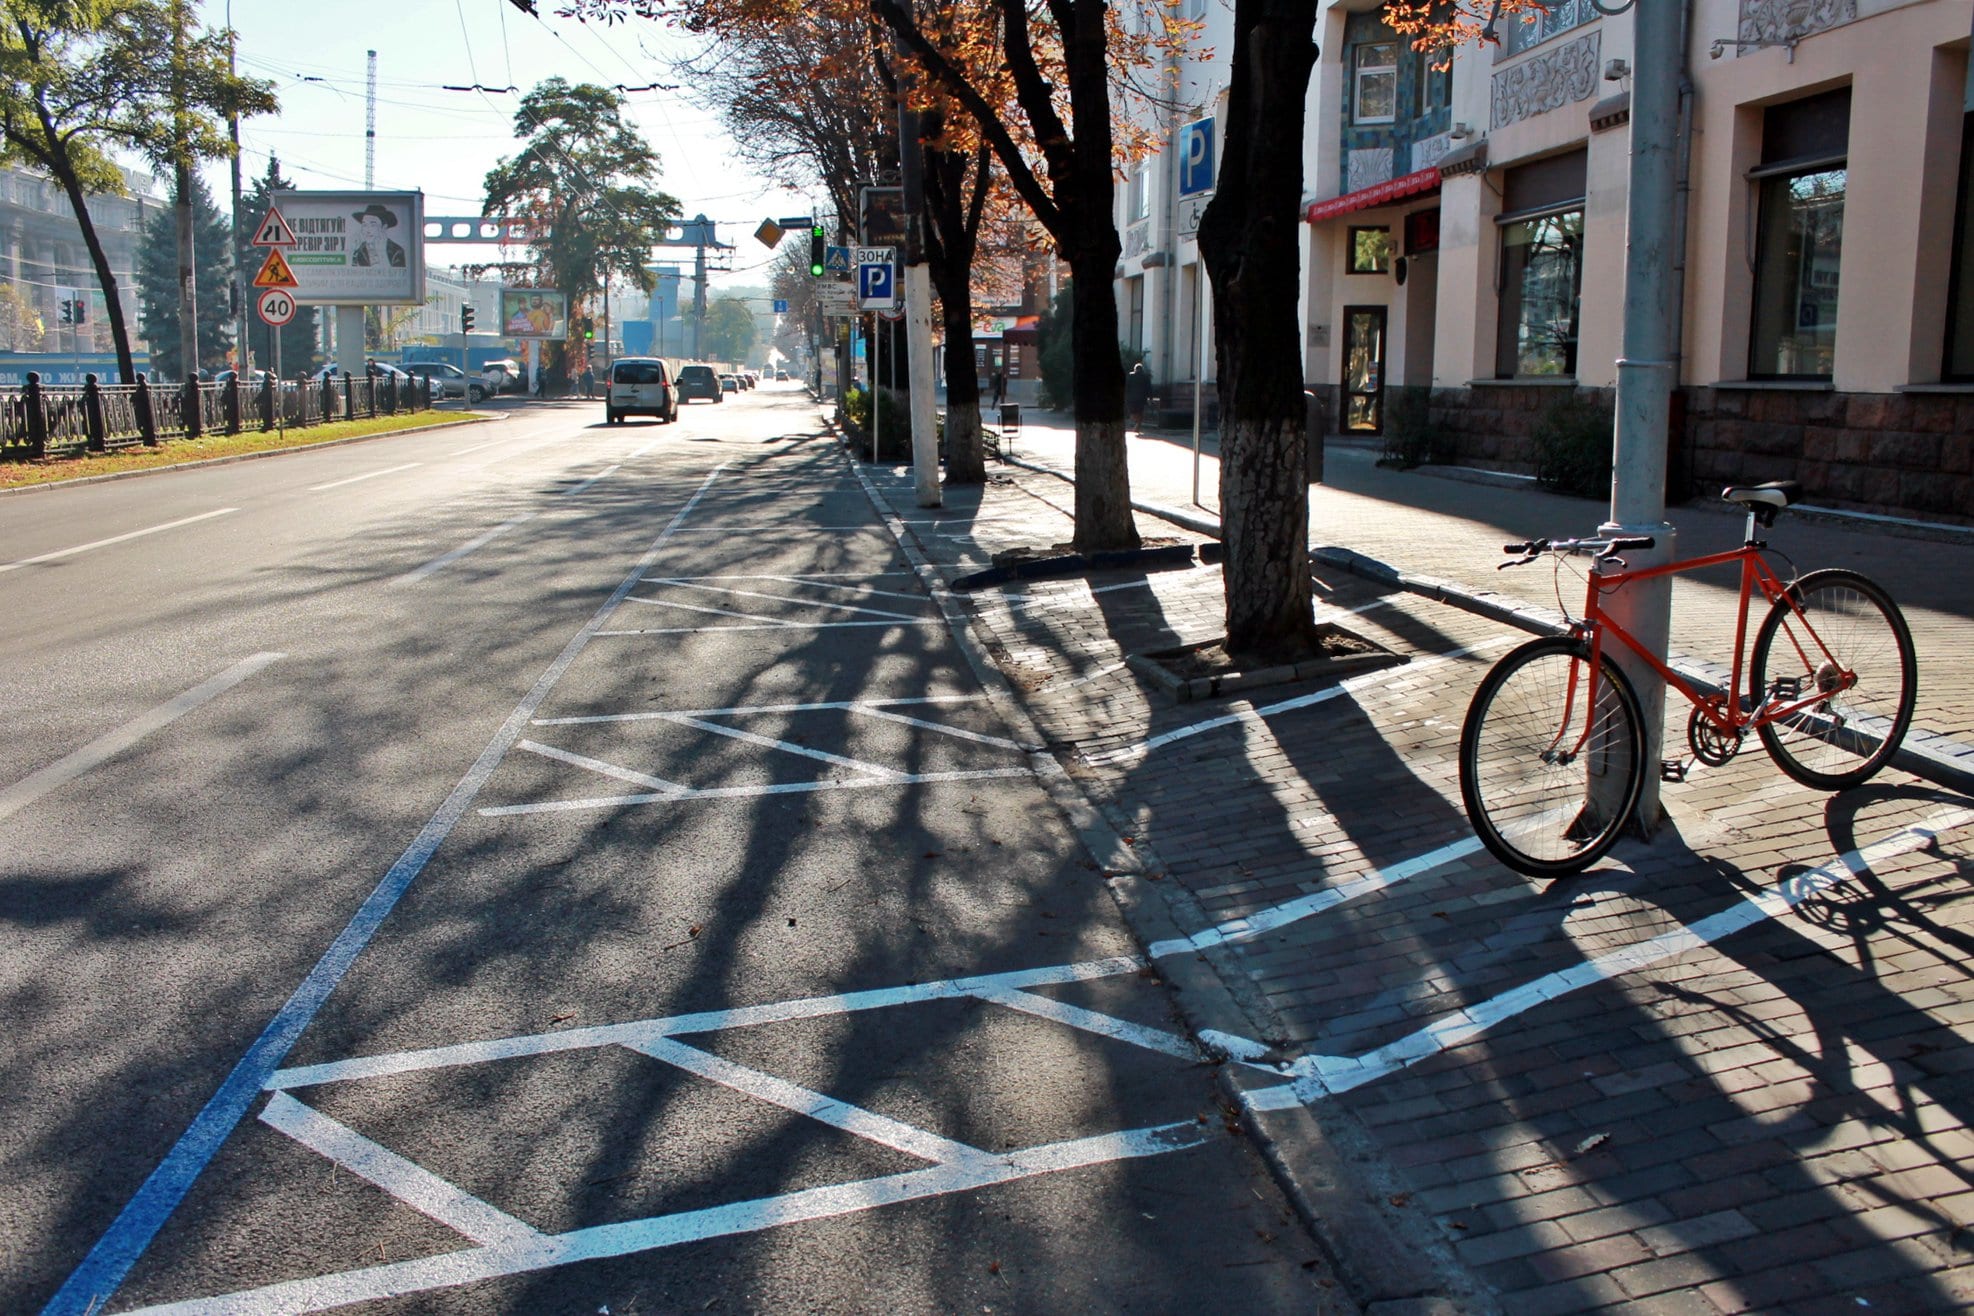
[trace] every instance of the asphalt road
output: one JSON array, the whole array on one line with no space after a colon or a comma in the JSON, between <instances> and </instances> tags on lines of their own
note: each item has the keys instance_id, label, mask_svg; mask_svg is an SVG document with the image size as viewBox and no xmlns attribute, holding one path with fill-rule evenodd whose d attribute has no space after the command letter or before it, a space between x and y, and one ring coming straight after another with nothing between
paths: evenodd
<instances>
[{"instance_id":1,"label":"asphalt road","mask_svg":"<svg viewBox=\"0 0 1974 1316\"><path fill-rule=\"evenodd\" d=\"M491 424L0 499L0 1275L0 1311L313 1310L355 1303L402 1311L1343 1311L1347 1304L1250 1148L1235 1135L1091 863L1036 776L1050 762L1016 740L805 396L786 385L687 409L679 425L604 426L600 403L526 405Z\"/></svg>"}]
</instances>

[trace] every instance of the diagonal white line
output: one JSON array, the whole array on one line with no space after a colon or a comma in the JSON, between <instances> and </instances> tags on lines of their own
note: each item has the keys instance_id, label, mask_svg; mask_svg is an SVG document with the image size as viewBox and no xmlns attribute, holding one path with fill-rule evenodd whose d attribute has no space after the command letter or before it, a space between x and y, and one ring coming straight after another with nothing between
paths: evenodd
<instances>
[{"instance_id":1,"label":"diagonal white line","mask_svg":"<svg viewBox=\"0 0 1974 1316\"><path fill-rule=\"evenodd\" d=\"M820 599L813 599L697 583L685 578L648 577L644 583L666 585L745 598L762 599L900 620L917 620L916 615L880 609L862 607Z\"/></svg>"},{"instance_id":2,"label":"diagonal white line","mask_svg":"<svg viewBox=\"0 0 1974 1316\"><path fill-rule=\"evenodd\" d=\"M938 1164L964 1164L987 1155L979 1149L940 1136L665 1037L656 1037L630 1044L628 1048L756 1098L887 1147Z\"/></svg>"},{"instance_id":3,"label":"diagonal white line","mask_svg":"<svg viewBox=\"0 0 1974 1316\"><path fill-rule=\"evenodd\" d=\"M582 493L620 469L621 465L612 465L595 475L563 491L562 496L570 496Z\"/></svg>"},{"instance_id":4,"label":"diagonal white line","mask_svg":"<svg viewBox=\"0 0 1974 1316\"><path fill-rule=\"evenodd\" d=\"M656 599L633 595L626 598L627 602L675 608L710 614L733 617L758 623L763 627L783 628L797 625L797 623L787 622L763 616L703 605L690 604L667 599Z\"/></svg>"},{"instance_id":5,"label":"diagonal white line","mask_svg":"<svg viewBox=\"0 0 1974 1316\"><path fill-rule=\"evenodd\" d=\"M842 591L919 602L930 601L924 592L909 592L879 589L869 586L801 576L765 575L734 575L728 576L690 577L678 576L667 578L676 582L682 582L701 579L712 580L764 580L811 588ZM875 575L888 575L897 573L871 573Z\"/></svg>"},{"instance_id":6,"label":"diagonal white line","mask_svg":"<svg viewBox=\"0 0 1974 1316\"><path fill-rule=\"evenodd\" d=\"M373 1184L414 1209L479 1244L538 1242L544 1237L539 1231L285 1093L277 1090L260 1116L262 1121L343 1168Z\"/></svg>"},{"instance_id":7,"label":"diagonal white line","mask_svg":"<svg viewBox=\"0 0 1974 1316\"><path fill-rule=\"evenodd\" d=\"M832 1016L975 995L982 989L1004 986L1018 988L1090 981L1142 971L1147 963L1136 955L1114 957L923 983L788 1000L725 1009L348 1059L281 1070L266 1081L268 1090L282 1090L560 1052L632 1044L655 1037L687 1035Z\"/></svg>"},{"instance_id":8,"label":"diagonal white line","mask_svg":"<svg viewBox=\"0 0 1974 1316\"><path fill-rule=\"evenodd\" d=\"M100 540L21 559L0 565L1 573L86 552L232 513L237 508L224 508Z\"/></svg>"},{"instance_id":9,"label":"diagonal white line","mask_svg":"<svg viewBox=\"0 0 1974 1316\"><path fill-rule=\"evenodd\" d=\"M975 742L1022 752L1024 747L1008 739L975 732L965 729L943 725L865 705L854 705L855 711L861 714L925 729L942 734Z\"/></svg>"},{"instance_id":10,"label":"diagonal white line","mask_svg":"<svg viewBox=\"0 0 1974 1316\"><path fill-rule=\"evenodd\" d=\"M936 627L944 624L942 619L887 621L796 622L768 621L719 626L626 629L602 631L599 635L617 637L710 634L766 630L874 628L894 628ZM717 609L702 608L698 611L718 612ZM633 599L637 602L655 602L651 600ZM685 607L690 605L673 604L669 606ZM727 615L742 616L747 614L732 613Z\"/></svg>"},{"instance_id":11,"label":"diagonal white line","mask_svg":"<svg viewBox=\"0 0 1974 1316\"><path fill-rule=\"evenodd\" d=\"M516 748L575 766L635 785L642 785L664 792L670 797L677 798L690 788L654 776L619 767L608 762L524 739L517 743Z\"/></svg>"},{"instance_id":12,"label":"diagonal white line","mask_svg":"<svg viewBox=\"0 0 1974 1316\"><path fill-rule=\"evenodd\" d=\"M666 719L677 716L700 717L763 714L780 714L811 711L871 710L878 708L977 702L987 697L981 692L907 697L881 700L852 700L655 711L535 719L535 725L569 725L591 723Z\"/></svg>"},{"instance_id":13,"label":"diagonal white line","mask_svg":"<svg viewBox=\"0 0 1974 1316\"><path fill-rule=\"evenodd\" d=\"M325 491L367 480L416 468L422 464L415 462L381 470L374 471L319 485L309 487L307 491L314 492Z\"/></svg>"},{"instance_id":14,"label":"diagonal white line","mask_svg":"<svg viewBox=\"0 0 1974 1316\"><path fill-rule=\"evenodd\" d=\"M0 820L5 818L90 771L164 727L215 698L285 655L278 653L262 653L251 656L215 676L0 791Z\"/></svg>"},{"instance_id":15,"label":"diagonal white line","mask_svg":"<svg viewBox=\"0 0 1974 1316\"><path fill-rule=\"evenodd\" d=\"M1087 1032L1131 1043L1141 1047L1189 1061L1201 1060L1200 1052L1184 1037L1026 991L995 985L971 993L978 998Z\"/></svg>"},{"instance_id":16,"label":"diagonal white line","mask_svg":"<svg viewBox=\"0 0 1974 1316\"><path fill-rule=\"evenodd\" d=\"M910 775L894 769L728 726L692 717L682 713L665 714L664 720L744 742L858 770L872 777L892 781L899 781Z\"/></svg>"},{"instance_id":17,"label":"diagonal white line","mask_svg":"<svg viewBox=\"0 0 1974 1316\"><path fill-rule=\"evenodd\" d=\"M1008 768L917 774L891 779L868 778L697 789L688 789L679 793L645 794L591 798L480 808L478 814L488 817L515 816L540 813L602 809L649 804L718 799L738 799L830 791L888 788L1035 775L1033 770L1024 766Z\"/></svg>"},{"instance_id":18,"label":"diagonal white line","mask_svg":"<svg viewBox=\"0 0 1974 1316\"><path fill-rule=\"evenodd\" d=\"M255 1290L140 1309L155 1316L214 1316L316 1311L361 1302L417 1293L588 1260L614 1257L822 1219L1127 1159L1159 1155L1203 1145L1207 1134L1194 1120L1040 1146L983 1159L967 1165L940 1165L896 1175L810 1189L723 1206L576 1230L530 1243L506 1243L321 1277L283 1282Z\"/></svg>"}]
</instances>

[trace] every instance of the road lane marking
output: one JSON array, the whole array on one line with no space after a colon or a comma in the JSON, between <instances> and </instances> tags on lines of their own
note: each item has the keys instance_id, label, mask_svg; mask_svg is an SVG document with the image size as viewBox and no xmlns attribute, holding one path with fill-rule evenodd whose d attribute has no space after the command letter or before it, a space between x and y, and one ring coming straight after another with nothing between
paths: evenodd
<instances>
[{"instance_id":1,"label":"road lane marking","mask_svg":"<svg viewBox=\"0 0 1974 1316\"><path fill-rule=\"evenodd\" d=\"M7 817L79 777L181 717L207 703L286 655L278 652L262 652L248 658L45 767L0 791L0 820Z\"/></svg>"},{"instance_id":2,"label":"road lane marking","mask_svg":"<svg viewBox=\"0 0 1974 1316\"><path fill-rule=\"evenodd\" d=\"M562 496L572 496L584 492L599 482L621 469L621 465L613 465L594 475L563 491Z\"/></svg>"},{"instance_id":3,"label":"road lane marking","mask_svg":"<svg viewBox=\"0 0 1974 1316\"><path fill-rule=\"evenodd\" d=\"M876 780L897 782L909 775L895 769L851 758L815 748L680 714L673 714L664 720L739 741L853 769L866 774Z\"/></svg>"},{"instance_id":4,"label":"road lane marking","mask_svg":"<svg viewBox=\"0 0 1974 1316\"><path fill-rule=\"evenodd\" d=\"M283 1092L276 1092L259 1118L264 1123L378 1187L414 1209L481 1245L539 1240L544 1236L537 1230Z\"/></svg>"},{"instance_id":5,"label":"road lane marking","mask_svg":"<svg viewBox=\"0 0 1974 1316\"><path fill-rule=\"evenodd\" d=\"M557 683L657 558L726 467L716 467L643 554L627 576L536 681L440 807L388 871L156 1167L43 1309L46 1316L81 1314L110 1303L130 1271L251 1106L268 1075L273 1073L399 900L461 818Z\"/></svg>"},{"instance_id":6,"label":"road lane marking","mask_svg":"<svg viewBox=\"0 0 1974 1316\"><path fill-rule=\"evenodd\" d=\"M310 486L307 491L314 492L326 491L363 481L416 468L423 464L415 462L371 472L315 486Z\"/></svg>"},{"instance_id":7,"label":"road lane marking","mask_svg":"<svg viewBox=\"0 0 1974 1316\"><path fill-rule=\"evenodd\" d=\"M238 508L223 508L96 541L50 552L0 565L0 573L60 559L203 521L235 512Z\"/></svg>"},{"instance_id":8,"label":"road lane marking","mask_svg":"<svg viewBox=\"0 0 1974 1316\"><path fill-rule=\"evenodd\" d=\"M874 587L820 578L829 574L881 576L907 575L912 573L877 572L873 573L818 573L808 576L799 576L764 574L723 574L719 575L652 577L650 583L666 583L683 584L699 581L767 581L822 589L842 591L921 602L929 601L929 596L922 591L912 592L879 589Z\"/></svg>"},{"instance_id":9,"label":"road lane marking","mask_svg":"<svg viewBox=\"0 0 1974 1316\"><path fill-rule=\"evenodd\" d=\"M534 518L532 514L527 514L509 521L492 529L463 545L395 579L392 584L414 583L429 576L485 546L508 531Z\"/></svg>"},{"instance_id":10,"label":"road lane marking","mask_svg":"<svg viewBox=\"0 0 1974 1316\"><path fill-rule=\"evenodd\" d=\"M692 627L644 628L602 631L600 637L662 636L801 629L808 630L861 628L883 628L902 629L945 626L944 619L933 618L924 620L891 621L788 622L776 621L743 622L739 624ZM720 612L718 609L701 608L697 611ZM675 607L690 607L690 605L670 604ZM633 602L653 602L634 598ZM737 618L746 614L730 613Z\"/></svg>"}]
</instances>

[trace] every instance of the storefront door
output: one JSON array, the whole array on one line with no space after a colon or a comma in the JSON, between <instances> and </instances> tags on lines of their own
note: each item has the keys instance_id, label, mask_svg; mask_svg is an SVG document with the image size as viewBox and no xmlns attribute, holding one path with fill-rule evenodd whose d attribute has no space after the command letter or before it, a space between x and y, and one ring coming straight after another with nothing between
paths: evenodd
<instances>
[{"instance_id":1,"label":"storefront door","mask_svg":"<svg viewBox=\"0 0 1974 1316\"><path fill-rule=\"evenodd\" d=\"M1343 360L1342 364L1343 396L1342 430L1346 433L1377 434L1382 431L1382 399L1386 349L1387 308L1381 306L1344 307Z\"/></svg>"}]
</instances>

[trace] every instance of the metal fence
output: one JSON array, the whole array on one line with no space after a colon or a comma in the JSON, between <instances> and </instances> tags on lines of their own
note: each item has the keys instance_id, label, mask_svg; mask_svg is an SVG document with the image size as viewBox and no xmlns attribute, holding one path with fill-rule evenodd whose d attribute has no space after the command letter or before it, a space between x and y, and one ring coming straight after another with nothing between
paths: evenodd
<instances>
[{"instance_id":1,"label":"metal fence","mask_svg":"<svg viewBox=\"0 0 1974 1316\"><path fill-rule=\"evenodd\" d=\"M430 381L405 382L394 377L326 376L320 380L280 381L265 376L258 384L242 384L240 380L151 385L142 373L132 385L102 384L90 373L81 387L41 385L38 373L30 372L21 388L0 389L0 460L20 460L157 444L174 439L295 427L430 408Z\"/></svg>"}]
</instances>

